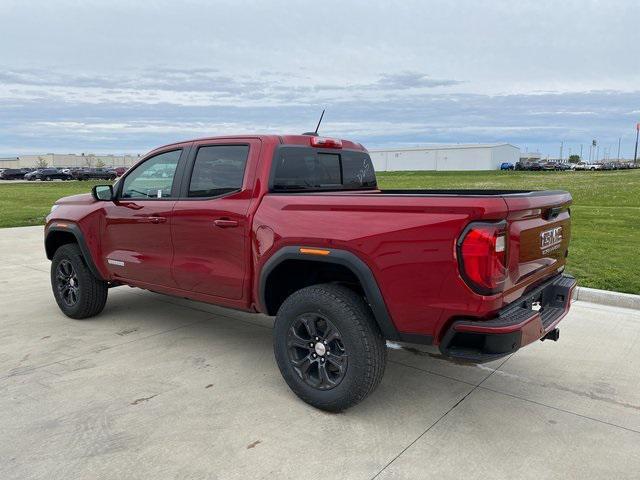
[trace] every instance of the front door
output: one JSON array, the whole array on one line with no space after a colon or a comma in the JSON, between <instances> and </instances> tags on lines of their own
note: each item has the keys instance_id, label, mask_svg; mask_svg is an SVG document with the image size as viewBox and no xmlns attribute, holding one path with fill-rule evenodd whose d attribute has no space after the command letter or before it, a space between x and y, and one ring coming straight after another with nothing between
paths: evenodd
<instances>
[{"instance_id":1,"label":"front door","mask_svg":"<svg viewBox=\"0 0 640 480\"><path fill-rule=\"evenodd\" d=\"M206 142L194 145L191 151L190 160L185 170L185 179L182 194L173 211L173 235L174 251L173 274L180 288L229 300L241 300L249 259L249 223L247 215L252 197L253 174L259 157L261 142L256 139Z\"/></svg>"},{"instance_id":2,"label":"front door","mask_svg":"<svg viewBox=\"0 0 640 480\"><path fill-rule=\"evenodd\" d=\"M173 248L171 234L172 212L179 189L176 174L183 149L175 149L152 156L129 171L116 190L116 200L105 207L105 223L102 244L107 266L111 273L117 278L165 286L175 286L171 273L171 263L173 255Z\"/></svg>"}]
</instances>

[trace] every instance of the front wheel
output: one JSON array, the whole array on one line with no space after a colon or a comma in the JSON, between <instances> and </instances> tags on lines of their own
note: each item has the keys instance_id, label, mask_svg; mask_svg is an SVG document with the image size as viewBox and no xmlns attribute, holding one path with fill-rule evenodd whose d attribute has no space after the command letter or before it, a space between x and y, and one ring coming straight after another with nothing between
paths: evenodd
<instances>
[{"instance_id":1,"label":"front wheel","mask_svg":"<svg viewBox=\"0 0 640 480\"><path fill-rule=\"evenodd\" d=\"M376 388L382 378L386 363L386 344L369 308L361 296L344 286L332 284L320 284L299 290L286 299L278 311L274 328L274 348L277 364L287 384L302 400L319 409L335 412L344 410L362 401Z\"/></svg>"},{"instance_id":2,"label":"front wheel","mask_svg":"<svg viewBox=\"0 0 640 480\"><path fill-rule=\"evenodd\" d=\"M102 311L106 303L108 291L107 283L95 277L86 264L77 244L65 244L58 249L53 258L51 268L51 281L54 297L61 311L70 318L83 319L97 315Z\"/></svg>"}]
</instances>

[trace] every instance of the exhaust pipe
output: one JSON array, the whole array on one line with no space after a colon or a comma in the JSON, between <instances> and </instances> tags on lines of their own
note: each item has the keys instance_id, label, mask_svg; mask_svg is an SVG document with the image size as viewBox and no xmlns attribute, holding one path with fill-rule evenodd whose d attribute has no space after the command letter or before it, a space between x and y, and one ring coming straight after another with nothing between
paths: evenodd
<instances>
[{"instance_id":1,"label":"exhaust pipe","mask_svg":"<svg viewBox=\"0 0 640 480\"><path fill-rule=\"evenodd\" d=\"M546 335L541 338L541 341L550 340L554 341L558 341L559 337L559 328L554 328L553 330L549 331Z\"/></svg>"}]
</instances>

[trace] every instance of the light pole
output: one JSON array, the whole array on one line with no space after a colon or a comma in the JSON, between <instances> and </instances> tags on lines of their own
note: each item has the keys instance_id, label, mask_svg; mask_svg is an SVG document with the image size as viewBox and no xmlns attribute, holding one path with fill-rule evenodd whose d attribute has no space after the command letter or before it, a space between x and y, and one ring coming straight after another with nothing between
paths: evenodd
<instances>
[{"instance_id":1,"label":"light pole","mask_svg":"<svg viewBox=\"0 0 640 480\"><path fill-rule=\"evenodd\" d=\"M637 158L638 144L638 140L640 132L640 121L636 126L636 140L634 154L634 164L637 164Z\"/></svg>"},{"instance_id":2,"label":"light pole","mask_svg":"<svg viewBox=\"0 0 640 480\"><path fill-rule=\"evenodd\" d=\"M619 137L618 145L617 156L617 161L620 161L621 145L621 137Z\"/></svg>"},{"instance_id":3,"label":"light pole","mask_svg":"<svg viewBox=\"0 0 640 480\"><path fill-rule=\"evenodd\" d=\"M563 141L561 141L560 150L560 154L559 163L562 163L563 153Z\"/></svg>"}]
</instances>

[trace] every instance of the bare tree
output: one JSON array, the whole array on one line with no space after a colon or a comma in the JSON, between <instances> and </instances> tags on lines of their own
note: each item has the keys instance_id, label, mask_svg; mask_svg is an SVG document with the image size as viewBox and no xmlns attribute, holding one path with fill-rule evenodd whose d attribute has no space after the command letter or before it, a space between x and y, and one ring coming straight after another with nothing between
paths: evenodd
<instances>
[{"instance_id":1,"label":"bare tree","mask_svg":"<svg viewBox=\"0 0 640 480\"><path fill-rule=\"evenodd\" d=\"M39 168L45 168L49 165L45 157L39 156L37 161L36 163L36 167Z\"/></svg>"},{"instance_id":2,"label":"bare tree","mask_svg":"<svg viewBox=\"0 0 640 480\"><path fill-rule=\"evenodd\" d=\"M105 166L106 165L104 161L103 160L99 158L96 162L95 166L98 168L101 168Z\"/></svg>"}]
</instances>

